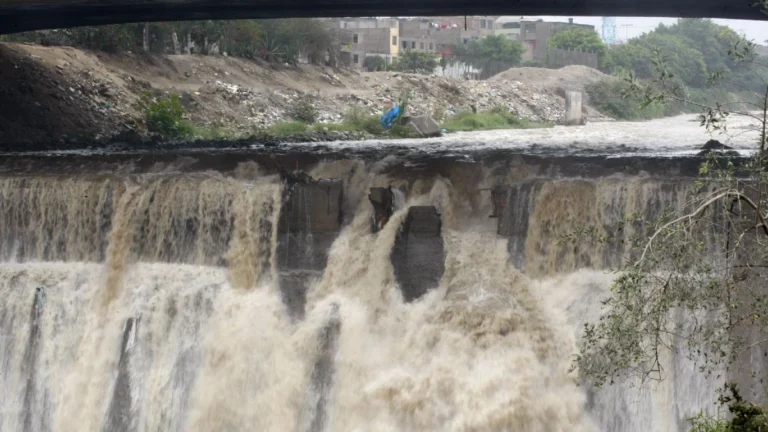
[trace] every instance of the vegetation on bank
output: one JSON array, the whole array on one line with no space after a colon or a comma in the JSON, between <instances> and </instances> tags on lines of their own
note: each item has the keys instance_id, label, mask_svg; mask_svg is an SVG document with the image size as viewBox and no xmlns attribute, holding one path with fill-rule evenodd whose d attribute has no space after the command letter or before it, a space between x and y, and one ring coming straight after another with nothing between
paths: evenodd
<instances>
[{"instance_id":1,"label":"vegetation on bank","mask_svg":"<svg viewBox=\"0 0 768 432\"><path fill-rule=\"evenodd\" d=\"M711 22L682 20L671 29L663 27L644 40L661 40L673 47L683 32L695 30L715 55L728 54L728 60L708 58L699 62L692 51L680 52L679 59L661 55L652 60L648 79L629 73L620 84L626 98L635 98L640 108L663 109L694 106L700 109L699 119L706 132L714 134L727 131L730 117L743 117L754 123L755 144L753 153L747 157L716 148L707 151L696 180L675 202L640 213L630 214L617 224L580 227L557 240L569 250L577 251L584 241L592 243L605 253L621 258L609 291L601 303L601 317L585 323L573 367L585 381L596 387L624 382L644 383L669 379L669 359L679 356L693 362L703 377L752 376L752 385L745 383L744 392L765 391L762 372L751 359L764 357L768 351L768 299L766 295L768 259L768 81L763 81L768 66L754 56L755 44L738 38L728 47L718 45L717 39L707 38L705 30L720 28ZM728 407L728 416L710 416L704 412L690 420L692 432L765 432L768 428L766 409L754 404L763 394L750 401L742 398L735 386L729 383L721 394L720 404ZM762 84L748 88L747 99L730 99L726 82L735 79L747 86L751 81L742 77L743 70L751 70ZM701 93L701 73L711 67L726 66L726 72L712 74L704 80L726 93ZM757 3L768 15L768 0ZM639 49L642 45L631 45L627 50ZM724 99L700 101L707 97Z\"/></svg>"},{"instance_id":2,"label":"vegetation on bank","mask_svg":"<svg viewBox=\"0 0 768 432\"><path fill-rule=\"evenodd\" d=\"M744 109L743 103L738 102L752 100L754 92L762 95L764 83L768 78L768 69L756 68L754 47L730 28L705 19L681 19L675 24L667 26L662 24L654 30L631 40L626 44L604 49L600 59L600 69L618 78L587 86L590 104L603 113L621 120L644 120L700 111L702 106L711 106L721 101L738 101L726 105L729 110ZM674 88L678 96L666 100L661 103L643 104L642 97L629 91L629 82L639 82L660 92L662 87L653 84L657 77L657 70L662 62L667 73L664 85L668 88Z\"/></svg>"},{"instance_id":3,"label":"vegetation on bank","mask_svg":"<svg viewBox=\"0 0 768 432\"><path fill-rule=\"evenodd\" d=\"M387 130L382 126L379 115L371 115L356 106L348 110L341 121L337 123L317 123L318 113L314 107L310 96L301 97L288 109L293 120L275 123L267 127L255 127L246 133L233 131L219 125L199 126L186 119L186 112L179 97L174 94L154 98L151 93L145 93L140 101L140 105L144 112L144 119L147 132L172 140L236 140L250 137L269 141L276 140L288 140L316 134L328 134L337 133L346 134L353 138L363 138L367 136L407 138L413 136L410 128L399 119ZM551 127L551 124L539 123L520 118L510 113L506 106L497 106L487 111L480 113L465 111L444 120L442 127L450 132L501 129L525 129ZM405 93L400 99L401 114L400 118L404 118L408 108L409 94ZM443 115L435 115L440 119Z\"/></svg>"},{"instance_id":4,"label":"vegetation on bank","mask_svg":"<svg viewBox=\"0 0 768 432\"><path fill-rule=\"evenodd\" d=\"M273 141L309 138L313 135L342 134L351 138L363 138L370 136L381 138L395 137L400 138L412 137L411 129L398 118L389 130L385 129L380 122L380 115L368 114L358 107L349 108L340 123L318 123L318 112L312 103L312 98L308 95L301 97L288 109L292 120L280 122L264 127L255 127L249 131L236 131L218 125L202 126L196 125L186 118L187 114L179 97L174 94L157 97L148 92L143 95L138 106L144 113L146 132L171 140L226 140L253 139L265 141ZM401 118L407 113L407 94L400 98Z\"/></svg>"},{"instance_id":5,"label":"vegetation on bank","mask_svg":"<svg viewBox=\"0 0 768 432\"><path fill-rule=\"evenodd\" d=\"M543 123L539 123L518 117L510 113L507 107L502 106L498 106L484 112L478 113L470 111L461 112L447 119L443 123L443 128L450 132L463 131L493 130L496 129L528 129L552 127L554 125Z\"/></svg>"}]
</instances>

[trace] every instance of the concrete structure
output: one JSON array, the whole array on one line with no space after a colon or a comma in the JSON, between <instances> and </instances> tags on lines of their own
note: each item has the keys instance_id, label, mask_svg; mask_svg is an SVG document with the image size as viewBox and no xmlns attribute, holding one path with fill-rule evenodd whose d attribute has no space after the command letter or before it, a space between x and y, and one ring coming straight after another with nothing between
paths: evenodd
<instances>
[{"instance_id":1,"label":"concrete structure","mask_svg":"<svg viewBox=\"0 0 768 432\"><path fill-rule=\"evenodd\" d=\"M494 24L494 35L502 35L512 40L520 40L521 32L521 23L525 18L523 17L505 16L497 19Z\"/></svg>"},{"instance_id":2,"label":"concrete structure","mask_svg":"<svg viewBox=\"0 0 768 432\"><path fill-rule=\"evenodd\" d=\"M519 40L524 46L526 50L523 56L523 61L534 60L543 63L547 62L547 41L552 34L561 29L571 26L579 26L595 32L594 26L573 23L572 18L565 22L546 22L540 19L535 20L520 16L511 16L509 17L501 17L496 20L494 24L494 34L499 35L503 35L510 39ZM580 64L592 65L585 60L577 63Z\"/></svg>"},{"instance_id":3,"label":"concrete structure","mask_svg":"<svg viewBox=\"0 0 768 432\"><path fill-rule=\"evenodd\" d=\"M572 51L553 48L549 48L547 51L546 63L547 67L556 68L572 65L582 65L590 67L597 70L599 67L598 55L596 53L588 52Z\"/></svg>"},{"instance_id":4,"label":"concrete structure","mask_svg":"<svg viewBox=\"0 0 768 432\"><path fill-rule=\"evenodd\" d=\"M392 250L391 259L396 279L401 290L403 298L406 302L414 301L422 296L429 290L437 287L445 270L444 259L445 254L443 240L441 234L442 220L434 206L414 206L409 209L408 214L399 231Z\"/></svg>"},{"instance_id":5,"label":"concrete structure","mask_svg":"<svg viewBox=\"0 0 768 432\"><path fill-rule=\"evenodd\" d=\"M531 48L532 52L532 59L541 62L545 62L547 58L547 42L550 36L560 29L571 27L581 27L595 32L594 26L581 24L574 24L571 18L568 22L545 22L540 20L532 23L527 23L524 28L525 32L523 38L527 44L532 44Z\"/></svg>"},{"instance_id":6,"label":"concrete structure","mask_svg":"<svg viewBox=\"0 0 768 432\"><path fill-rule=\"evenodd\" d=\"M434 36L433 31L435 28L434 24L428 19L421 19L401 19L399 22L399 28L401 43L400 47L401 51L412 50L419 52L437 52L437 40Z\"/></svg>"},{"instance_id":7,"label":"concrete structure","mask_svg":"<svg viewBox=\"0 0 768 432\"><path fill-rule=\"evenodd\" d=\"M648 0L641 3L634 0L523 0L503 2L492 0L460 0L448 2L437 2L422 0L403 3L395 3L383 0L334 0L326 2L317 2L306 0L287 0L280 2L262 0L7 0L0 2L0 33L11 33L30 30L132 22L159 21L301 17L380 16L396 15L403 16L468 15L497 14L623 16L694 17L763 20L768 18L749 1L698 0Z\"/></svg>"},{"instance_id":8,"label":"concrete structure","mask_svg":"<svg viewBox=\"0 0 768 432\"><path fill-rule=\"evenodd\" d=\"M400 43L399 32L399 22L395 19L359 18L361 19L347 19L329 20L328 24L336 34L342 47L342 62L354 67L362 67L366 57L373 56L379 56L385 58L388 63L398 56Z\"/></svg>"},{"instance_id":9,"label":"concrete structure","mask_svg":"<svg viewBox=\"0 0 768 432\"><path fill-rule=\"evenodd\" d=\"M410 117L407 124L418 136L427 137L439 137L441 134L441 128L433 118L429 115L424 115L420 116Z\"/></svg>"},{"instance_id":10,"label":"concrete structure","mask_svg":"<svg viewBox=\"0 0 768 432\"><path fill-rule=\"evenodd\" d=\"M565 114L564 123L569 126L578 125L583 125L584 123L582 100L582 93L577 91L566 91L565 98Z\"/></svg>"}]
</instances>

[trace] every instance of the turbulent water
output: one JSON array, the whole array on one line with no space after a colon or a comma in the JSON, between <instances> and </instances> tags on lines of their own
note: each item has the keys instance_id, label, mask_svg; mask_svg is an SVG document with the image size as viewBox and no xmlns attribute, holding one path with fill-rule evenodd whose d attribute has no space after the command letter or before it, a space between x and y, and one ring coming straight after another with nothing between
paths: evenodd
<instances>
[{"instance_id":1,"label":"turbulent water","mask_svg":"<svg viewBox=\"0 0 768 432\"><path fill-rule=\"evenodd\" d=\"M595 270L556 275L580 266L578 260L545 250L555 236L552 226L591 219L590 207L606 196L593 186L555 183L544 186L544 200L532 200L523 240L529 273L550 278L532 280L515 267L513 240L498 236L489 193L481 196L459 177L424 176L409 181L387 176L360 161L319 164L312 174L316 176L344 179L344 225L328 251L327 264L310 278L303 319L289 313L281 287L277 256L281 206L286 187L276 175L261 175L258 167L246 166L247 175L161 173L137 175L29 176L0 178L0 431L683 431L685 417L711 407L718 382L701 379L694 366L679 358L667 359L672 379L651 389L628 383L596 392L579 385L579 378L569 370L581 324L597 316L611 276ZM436 206L442 218L444 272L437 287L414 303L404 303L393 268L391 253L410 206ZM382 231L371 233L372 208L366 197L368 187L386 185L408 190ZM637 182L611 189L623 215L651 185ZM651 193L671 202L680 198L669 188ZM568 202L585 211L567 212Z\"/></svg>"}]
</instances>

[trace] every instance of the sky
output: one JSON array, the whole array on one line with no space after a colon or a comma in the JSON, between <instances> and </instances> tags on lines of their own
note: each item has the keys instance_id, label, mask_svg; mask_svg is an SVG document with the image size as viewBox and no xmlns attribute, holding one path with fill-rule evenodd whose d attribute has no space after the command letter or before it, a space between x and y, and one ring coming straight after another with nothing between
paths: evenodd
<instances>
[{"instance_id":1,"label":"sky","mask_svg":"<svg viewBox=\"0 0 768 432\"><path fill-rule=\"evenodd\" d=\"M616 36L617 40L624 40L635 37L652 30L660 23L669 24L674 24L678 18L648 18L626 17L617 17L616 22ZM713 19L717 23L729 26L739 33L744 33L748 39L752 39L756 43L765 45L768 38L768 21L758 21ZM602 17L573 17L575 23L589 24L595 26L599 33L602 27ZM525 18L541 18L547 21L567 21L568 17L556 16L529 17Z\"/></svg>"}]
</instances>

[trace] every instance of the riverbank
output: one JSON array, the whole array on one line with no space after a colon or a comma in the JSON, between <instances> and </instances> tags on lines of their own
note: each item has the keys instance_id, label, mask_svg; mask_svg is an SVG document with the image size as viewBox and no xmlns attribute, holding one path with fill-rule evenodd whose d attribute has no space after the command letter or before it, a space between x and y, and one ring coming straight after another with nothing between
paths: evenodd
<instances>
[{"instance_id":1,"label":"riverbank","mask_svg":"<svg viewBox=\"0 0 768 432\"><path fill-rule=\"evenodd\" d=\"M385 72L364 73L346 69L335 69L304 65L292 67L220 56L111 54L86 51L69 47L47 47L23 44L0 43L0 144L5 147L46 146L53 141L103 141L120 134L145 131L143 100L178 95L185 111L185 119L208 132L206 138L213 139L251 136L278 123L293 121L294 106L301 100L308 99L316 110L319 127L342 123L349 110L355 109L367 116L377 116L407 92L410 96L408 113L412 115L429 114L440 123L460 113L475 110L482 112L501 106L524 121L557 124L563 116L565 90L604 78L602 74L589 68L569 67L558 70L527 68L512 69L491 80L473 81L433 76ZM337 129L325 132L280 141L360 139L365 136L348 136ZM590 121L607 119L587 105L585 112Z\"/></svg>"}]
</instances>

